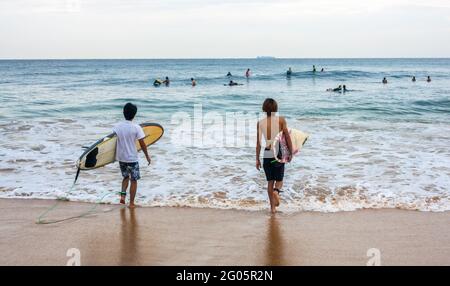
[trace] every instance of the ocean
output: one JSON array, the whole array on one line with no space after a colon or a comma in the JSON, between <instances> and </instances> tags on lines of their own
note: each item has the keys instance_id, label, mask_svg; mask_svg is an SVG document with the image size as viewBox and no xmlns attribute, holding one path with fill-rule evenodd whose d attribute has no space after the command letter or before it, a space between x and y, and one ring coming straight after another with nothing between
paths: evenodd
<instances>
[{"instance_id":1,"label":"ocean","mask_svg":"<svg viewBox=\"0 0 450 286\"><path fill-rule=\"evenodd\" d=\"M287 165L280 210L286 212L311 211L327 212L346 211L368 208L395 208L424 211L450 211L450 59L262 59L85 60L0 60L0 198L31 198L94 202L117 203L121 180L118 162L96 170L82 172L76 186L70 189L76 172L76 163L83 149L111 132L111 127L122 119L122 106L129 101L138 105L137 123L156 122L166 128L163 138L149 149L153 159L152 166L147 166L141 154L141 176L136 203L145 206L228 208L254 211L268 208L265 174L255 169L255 143L256 121L260 116L261 106L265 98L272 97L278 101L280 114L286 117L289 126L310 133L310 138L298 156ZM170 77L170 86L153 87L153 80ZM345 93L325 91L345 83L349 91ZM233 74L232 80L243 85L237 86L224 86L230 79L225 76L229 71ZM294 72L288 79L285 72L290 66ZM248 67L253 74L247 80L244 75ZM197 86L191 87L190 77L196 78ZM387 78L388 84L381 84L383 77ZM313 64L317 69L316 73L311 72Z\"/></svg>"}]
</instances>

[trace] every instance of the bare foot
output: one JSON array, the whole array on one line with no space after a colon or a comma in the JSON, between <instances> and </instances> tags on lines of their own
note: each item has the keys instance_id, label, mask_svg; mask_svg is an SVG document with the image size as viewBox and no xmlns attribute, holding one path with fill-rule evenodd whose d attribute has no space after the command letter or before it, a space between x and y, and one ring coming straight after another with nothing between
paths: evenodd
<instances>
[{"instance_id":1,"label":"bare foot","mask_svg":"<svg viewBox=\"0 0 450 286\"><path fill-rule=\"evenodd\" d=\"M276 212L276 208L275 207L271 207L271 214L275 214Z\"/></svg>"},{"instance_id":2,"label":"bare foot","mask_svg":"<svg viewBox=\"0 0 450 286\"><path fill-rule=\"evenodd\" d=\"M130 203L128 207L131 209L137 208L136 207L136 205L134 203Z\"/></svg>"},{"instance_id":3,"label":"bare foot","mask_svg":"<svg viewBox=\"0 0 450 286\"><path fill-rule=\"evenodd\" d=\"M277 208L280 204L280 200L279 193L276 191L273 192L274 202L274 203Z\"/></svg>"},{"instance_id":4,"label":"bare foot","mask_svg":"<svg viewBox=\"0 0 450 286\"><path fill-rule=\"evenodd\" d=\"M121 196L120 203L121 204L125 204L125 196Z\"/></svg>"}]
</instances>

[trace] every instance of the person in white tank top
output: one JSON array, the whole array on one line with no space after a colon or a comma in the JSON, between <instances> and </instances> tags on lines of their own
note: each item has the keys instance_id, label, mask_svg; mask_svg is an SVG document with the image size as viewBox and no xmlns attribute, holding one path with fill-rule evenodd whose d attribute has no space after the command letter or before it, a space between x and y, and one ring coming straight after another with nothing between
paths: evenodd
<instances>
[{"instance_id":1,"label":"person in white tank top","mask_svg":"<svg viewBox=\"0 0 450 286\"><path fill-rule=\"evenodd\" d=\"M272 214L276 212L276 207L278 207L280 203L279 195L283 184L284 170L284 163L281 163L276 160L272 150L273 141L280 132L284 132L289 150L292 154L292 142L288 130L286 120L282 117L276 115L278 108L277 102L273 99L269 98L263 102L262 110L267 114L267 117L259 121L257 125L256 161L256 167L259 171L261 167L260 155L261 151L261 140L264 135L265 145L263 160L263 167L268 184L267 189Z\"/></svg>"}]
</instances>

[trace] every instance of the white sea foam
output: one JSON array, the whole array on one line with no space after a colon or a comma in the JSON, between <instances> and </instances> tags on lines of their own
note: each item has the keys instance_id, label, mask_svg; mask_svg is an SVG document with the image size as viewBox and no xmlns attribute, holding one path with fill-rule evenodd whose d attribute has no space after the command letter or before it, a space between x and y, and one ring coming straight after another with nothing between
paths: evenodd
<instances>
[{"instance_id":1,"label":"white sea foam","mask_svg":"<svg viewBox=\"0 0 450 286\"><path fill-rule=\"evenodd\" d=\"M450 211L450 125L415 123L391 123L372 121L357 122L307 119L289 122L291 126L308 132L311 136L300 155L287 165L281 211L319 211L324 212L349 211L364 208L396 208L425 211ZM51 119L47 120L3 122L0 126L0 198L21 198L66 199L74 201L98 202L105 194L110 194L101 201L107 203L118 203L117 193L120 189L120 172L116 163L96 170L82 172L75 189L69 190L76 172L75 163L82 151L81 147L92 144L100 137L109 133L113 122L85 120ZM164 137L150 149L153 159L152 165L147 167L141 155L141 177L136 203L146 206L183 206L217 208L232 208L250 210L260 210L268 207L264 172L255 170L253 141L243 148L225 147L209 147L213 142L200 146L191 147L176 143L171 132L177 128L169 122L161 122L166 130ZM222 128L213 124L210 128Z\"/></svg>"}]
</instances>

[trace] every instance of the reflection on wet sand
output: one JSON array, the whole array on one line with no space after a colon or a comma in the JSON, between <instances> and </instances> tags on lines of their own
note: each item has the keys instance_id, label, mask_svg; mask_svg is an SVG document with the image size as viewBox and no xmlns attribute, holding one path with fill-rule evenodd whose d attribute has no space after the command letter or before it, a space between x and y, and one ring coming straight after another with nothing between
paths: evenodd
<instances>
[{"instance_id":1,"label":"reflection on wet sand","mask_svg":"<svg viewBox=\"0 0 450 286\"><path fill-rule=\"evenodd\" d=\"M139 227L137 223L135 213L136 209L125 208L121 208L120 211L121 224L120 233L120 254L119 265L139 265L140 263L139 248L138 244L139 240ZM129 214L129 218L127 220L127 213Z\"/></svg>"},{"instance_id":2,"label":"reflection on wet sand","mask_svg":"<svg viewBox=\"0 0 450 286\"><path fill-rule=\"evenodd\" d=\"M48 200L26 200L0 199L1 221L0 250L0 265L66 265L69 258L66 254L69 248L78 248L81 252L81 265L233 265L366 265L368 258L366 254L368 249L375 247L383 250L382 265L449 265L450 212L415 212L399 210L363 210L355 212L324 213L308 212L290 215L282 213L270 218L263 212L248 212L228 210L177 208L139 208L133 211L121 206L108 206L112 211L52 225L40 225L32 223L36 217L56 202ZM64 202L59 205L58 215L66 216L80 213L88 205L82 203Z\"/></svg>"},{"instance_id":3,"label":"reflection on wet sand","mask_svg":"<svg viewBox=\"0 0 450 286\"><path fill-rule=\"evenodd\" d=\"M279 220L274 214L268 219L267 230L267 241L265 265L282 265L285 263L284 258L284 242L282 232L280 229Z\"/></svg>"}]
</instances>

